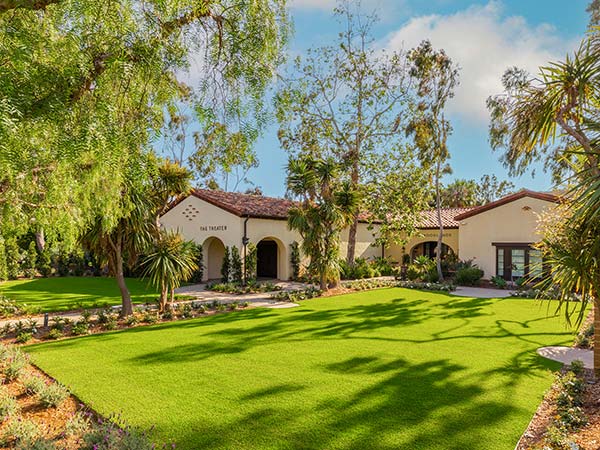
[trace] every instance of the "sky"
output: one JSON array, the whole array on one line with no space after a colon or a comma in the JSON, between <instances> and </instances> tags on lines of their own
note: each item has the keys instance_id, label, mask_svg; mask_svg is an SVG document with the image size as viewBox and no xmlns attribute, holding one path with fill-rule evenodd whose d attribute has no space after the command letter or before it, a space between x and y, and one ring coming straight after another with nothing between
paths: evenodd
<instances>
[{"instance_id":1,"label":"sky","mask_svg":"<svg viewBox=\"0 0 600 450\"><path fill-rule=\"evenodd\" d=\"M535 177L530 173L518 178L510 178L507 171L499 160L500 153L491 150L488 140L489 116L484 104L488 96L501 92L501 75L507 67L517 66L536 73L539 66L556 59L564 59L565 55L577 48L585 32L588 20L585 10L589 0L491 0L486 1L460 0L362 0L362 8L368 12L375 10L381 19L374 31L378 44L390 49L413 48L426 38L437 48L442 48L460 67L460 85L447 108L454 131L449 140L453 173L447 177L446 182L456 178L478 179L485 174L494 174L501 179L509 179L518 188L548 190L552 188L550 175L535 167ZM291 0L290 12L294 23L294 33L288 49L290 55L302 54L309 48L333 42L340 30L331 12L336 0ZM265 195L282 196L285 192L285 174L286 154L280 147L277 137L277 126L273 123L255 145L261 166L248 173L251 181L262 189Z\"/></svg>"}]
</instances>

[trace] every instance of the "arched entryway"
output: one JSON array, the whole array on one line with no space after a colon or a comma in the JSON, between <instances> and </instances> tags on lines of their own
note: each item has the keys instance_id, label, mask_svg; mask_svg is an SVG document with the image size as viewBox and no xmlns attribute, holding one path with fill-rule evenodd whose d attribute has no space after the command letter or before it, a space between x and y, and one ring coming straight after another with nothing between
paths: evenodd
<instances>
[{"instance_id":1,"label":"arched entryway","mask_svg":"<svg viewBox=\"0 0 600 450\"><path fill-rule=\"evenodd\" d=\"M203 251L205 271L204 276L205 280L216 280L222 278L221 270L225 253L225 245L219 238L211 237L206 239L203 245Z\"/></svg>"},{"instance_id":2,"label":"arched entryway","mask_svg":"<svg viewBox=\"0 0 600 450\"><path fill-rule=\"evenodd\" d=\"M420 256L426 256L431 259L436 259L437 241L426 241L428 242L423 242L416 245L412 248L410 254L412 260ZM444 243L442 243L442 258L444 258L450 254L455 254L451 247Z\"/></svg>"},{"instance_id":3,"label":"arched entryway","mask_svg":"<svg viewBox=\"0 0 600 450\"><path fill-rule=\"evenodd\" d=\"M277 242L271 239L262 239L257 245L257 278L270 278L274 279L278 278L279 254L278 246Z\"/></svg>"}]
</instances>

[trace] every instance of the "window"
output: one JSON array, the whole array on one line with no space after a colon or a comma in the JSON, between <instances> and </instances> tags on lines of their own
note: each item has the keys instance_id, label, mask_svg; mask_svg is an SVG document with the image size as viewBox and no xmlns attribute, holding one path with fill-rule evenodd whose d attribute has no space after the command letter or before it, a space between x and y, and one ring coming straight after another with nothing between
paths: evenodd
<instances>
[{"instance_id":1,"label":"window","mask_svg":"<svg viewBox=\"0 0 600 450\"><path fill-rule=\"evenodd\" d=\"M541 251L532 248L527 244L492 244L496 246L496 275L510 281L514 281L521 278L532 279L537 279L542 277L544 273L543 261Z\"/></svg>"}]
</instances>

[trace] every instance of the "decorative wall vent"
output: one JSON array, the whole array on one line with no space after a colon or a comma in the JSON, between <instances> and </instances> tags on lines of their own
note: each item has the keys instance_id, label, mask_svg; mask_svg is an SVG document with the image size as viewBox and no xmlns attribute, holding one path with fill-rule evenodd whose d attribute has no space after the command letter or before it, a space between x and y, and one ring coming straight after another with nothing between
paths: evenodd
<instances>
[{"instance_id":1,"label":"decorative wall vent","mask_svg":"<svg viewBox=\"0 0 600 450\"><path fill-rule=\"evenodd\" d=\"M182 211L182 215L190 221L192 221L199 213L198 209L191 205L189 205L185 207L186 208Z\"/></svg>"},{"instance_id":2,"label":"decorative wall vent","mask_svg":"<svg viewBox=\"0 0 600 450\"><path fill-rule=\"evenodd\" d=\"M529 206L523 206L522 209L524 211L530 211L532 208Z\"/></svg>"}]
</instances>

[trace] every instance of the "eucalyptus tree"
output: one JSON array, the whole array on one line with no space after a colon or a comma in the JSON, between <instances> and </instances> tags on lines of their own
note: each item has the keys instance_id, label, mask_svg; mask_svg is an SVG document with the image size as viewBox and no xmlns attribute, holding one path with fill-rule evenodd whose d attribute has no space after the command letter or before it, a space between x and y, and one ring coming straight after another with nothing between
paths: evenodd
<instances>
[{"instance_id":1,"label":"eucalyptus tree","mask_svg":"<svg viewBox=\"0 0 600 450\"><path fill-rule=\"evenodd\" d=\"M458 68L443 50L435 50L427 39L417 47L409 52L410 74L416 81L418 99L406 132L414 137L415 144L419 151L419 158L426 167L432 167L435 190L435 201L437 213L437 220L439 228L436 251L436 262L438 278L443 281L443 275L441 265L443 231L441 189L441 179L443 175L451 172L447 162L450 156L447 144L447 140L452 131L452 127L446 117L445 110L447 103L454 95L454 90L458 83L459 72Z\"/></svg>"},{"instance_id":2,"label":"eucalyptus tree","mask_svg":"<svg viewBox=\"0 0 600 450\"><path fill-rule=\"evenodd\" d=\"M289 159L287 181L288 193L300 200L299 204L290 209L288 219L289 228L298 232L302 238L302 252L310 258L308 270L310 274L316 277L322 290L327 290L330 284L336 285L339 280L339 255L340 233L352 222L358 208L358 197L349 182L340 182L340 165L333 158L323 159L307 156Z\"/></svg>"},{"instance_id":3,"label":"eucalyptus tree","mask_svg":"<svg viewBox=\"0 0 600 450\"><path fill-rule=\"evenodd\" d=\"M373 174L379 168L372 163L377 160L374 155L400 155L396 161L404 159L403 153L411 150L403 145L403 125L408 104L411 99L406 56L403 52L390 52L376 47L372 33L377 18L354 13L351 1L343 1L335 10L335 16L344 28L336 40L329 45L309 49L304 57L297 57L288 77L282 80L282 86L276 96L276 108L279 125L279 138L282 146L293 158L301 154L326 159L331 157L341 162L341 176L349 182L353 191L361 193L366 178L377 179ZM354 264L358 209L350 224L346 259L349 264ZM394 208L401 203L387 204L390 209L385 216L395 218L406 214L395 214ZM414 197L412 189L403 192L408 199Z\"/></svg>"},{"instance_id":4,"label":"eucalyptus tree","mask_svg":"<svg viewBox=\"0 0 600 450\"><path fill-rule=\"evenodd\" d=\"M473 179L457 179L441 188L441 202L442 206L447 208L456 207L469 207L483 205L489 203L509 194L515 187L513 183L507 180L499 180L495 174L489 175L485 174L478 181Z\"/></svg>"},{"instance_id":5,"label":"eucalyptus tree","mask_svg":"<svg viewBox=\"0 0 600 450\"><path fill-rule=\"evenodd\" d=\"M199 121L205 124L217 117L222 123L235 125L241 130L251 129L252 118L262 111L262 98L279 62L288 31L288 21L284 0L202 0L160 1L119 0L108 2L91 0L0 1L0 221L2 229L23 232L28 228L43 230L48 237L74 242L81 231L99 214L108 227L115 227L129 212L121 194L127 184L128 168L147 151L163 125L168 107L183 102L191 103ZM183 72L197 69L192 87L183 82Z\"/></svg>"},{"instance_id":6,"label":"eucalyptus tree","mask_svg":"<svg viewBox=\"0 0 600 450\"><path fill-rule=\"evenodd\" d=\"M517 68L508 69L503 78L505 93L490 98L487 103L491 113L490 139L494 148L504 150L503 160L513 173L523 174L534 161L544 161L545 167L551 170L556 181L562 181L569 189L564 199L567 206L556 220L555 228L546 233L540 246L545 259L553 265L545 283L560 285L561 304L568 318L575 312L570 301L574 292L582 297L578 318L580 322L586 307L591 301L594 305L594 322L596 330L600 330L600 271L597 266L600 259L600 166L599 161L600 145L600 37L597 31L593 31L583 41L578 49L563 61L553 62L542 68L536 78ZM594 365L596 373L600 374L600 347L597 340L594 346Z\"/></svg>"}]
</instances>

